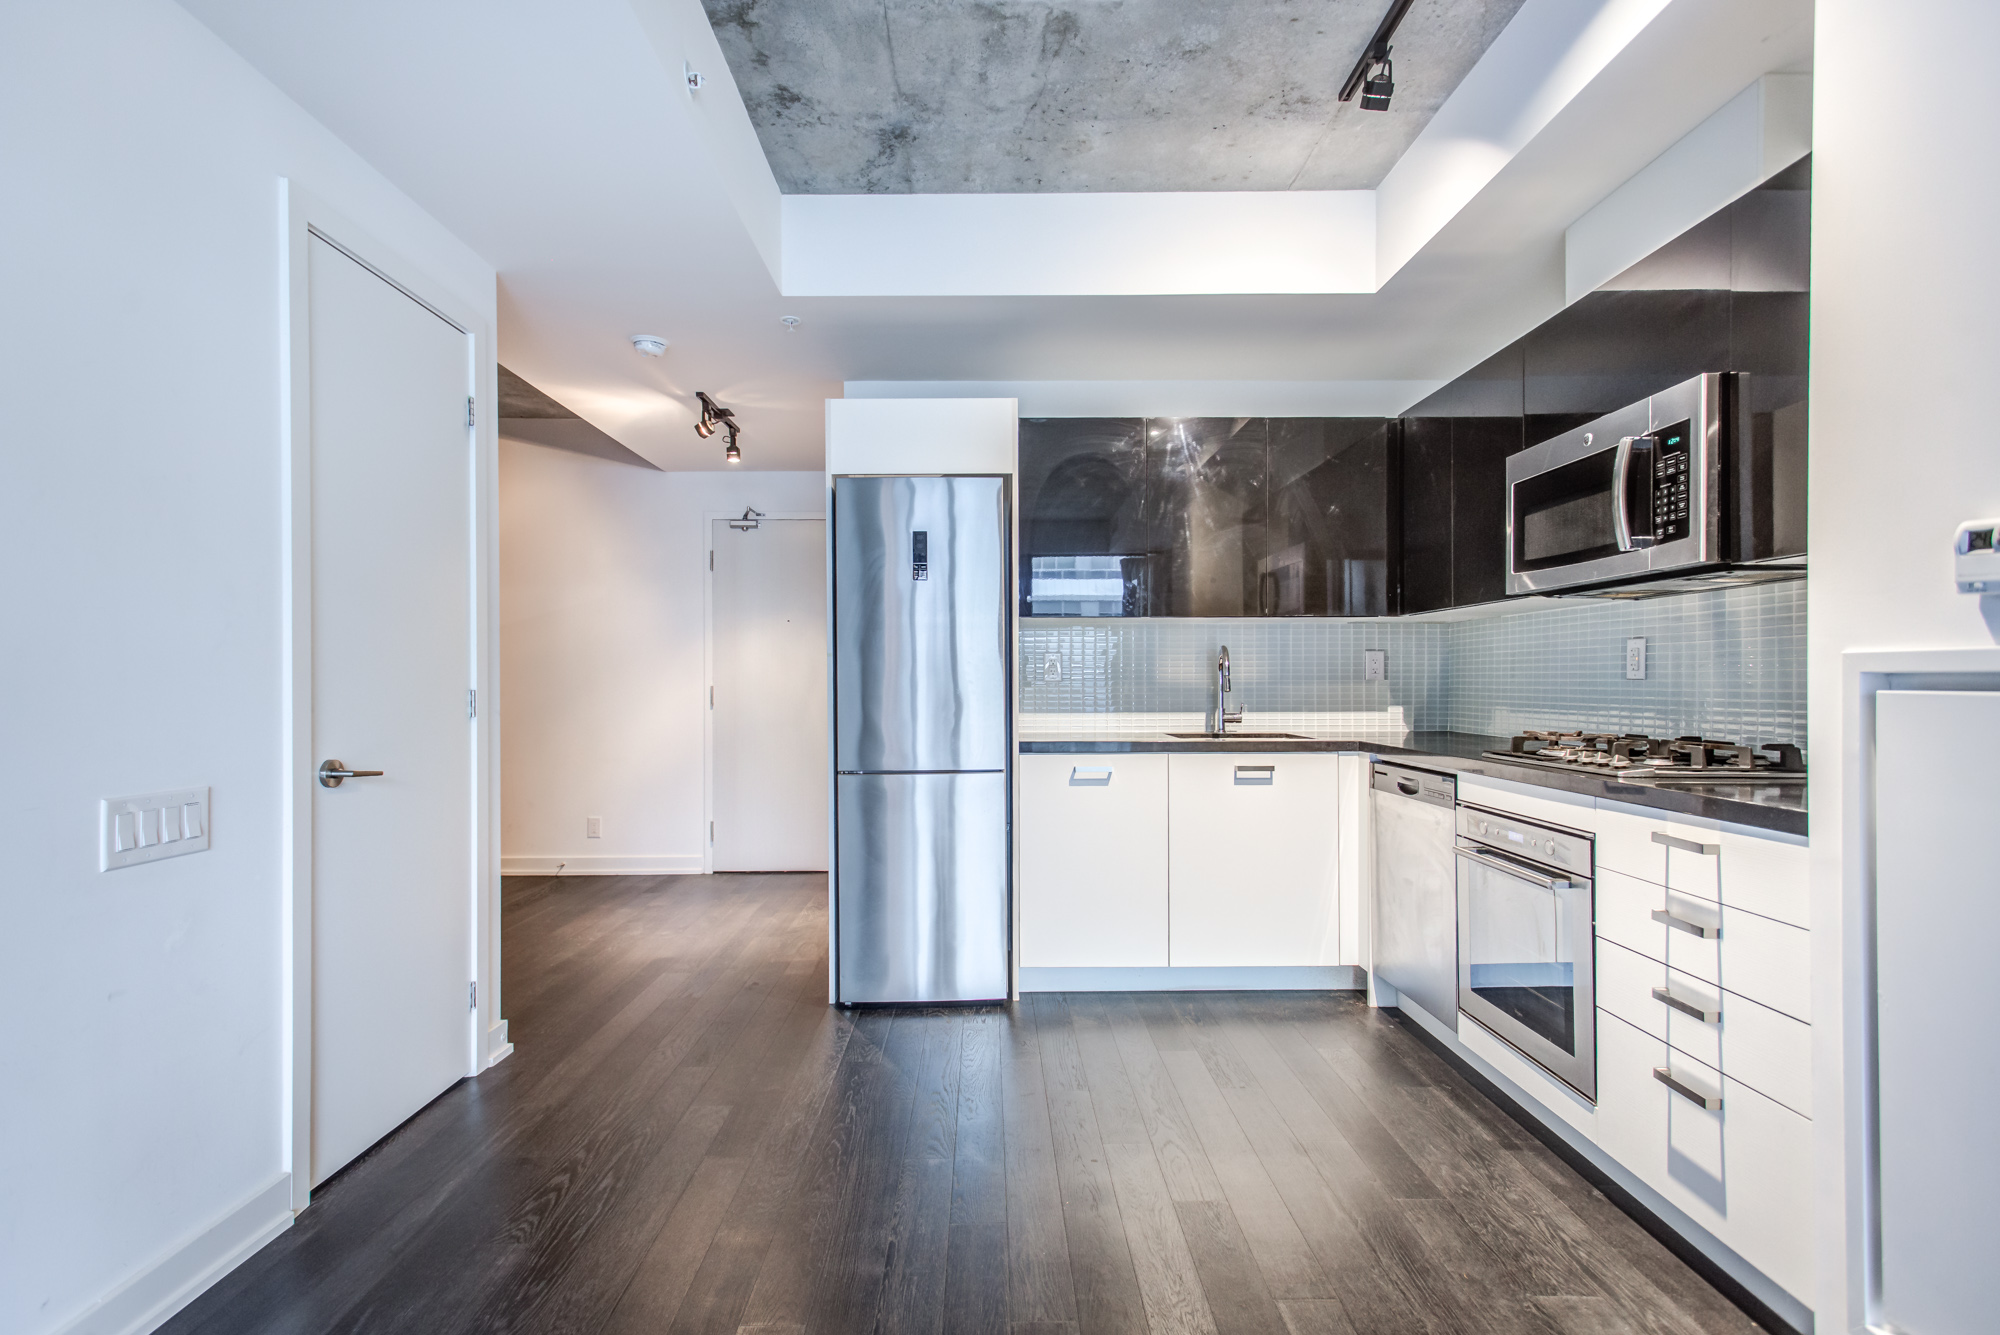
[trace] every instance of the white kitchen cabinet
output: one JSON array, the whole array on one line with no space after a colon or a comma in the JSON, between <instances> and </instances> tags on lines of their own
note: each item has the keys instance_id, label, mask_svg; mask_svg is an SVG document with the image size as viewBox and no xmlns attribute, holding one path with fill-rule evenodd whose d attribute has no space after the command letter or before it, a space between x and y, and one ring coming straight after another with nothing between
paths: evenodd
<instances>
[{"instance_id":1,"label":"white kitchen cabinet","mask_svg":"<svg viewBox=\"0 0 2000 1335\"><path fill-rule=\"evenodd\" d=\"M1599 1095L1594 1140L1625 1167L1794 1296L1809 1302L1813 1296L1811 1126L1805 1117L1602 1008L1599 1015ZM1658 1070L1668 1071L1678 1089L1658 1079Z\"/></svg>"},{"instance_id":2,"label":"white kitchen cabinet","mask_svg":"<svg viewBox=\"0 0 2000 1335\"><path fill-rule=\"evenodd\" d=\"M1031 754L1020 757L1020 962L1023 967L1161 967L1169 964L1168 790L1169 756L1156 754Z\"/></svg>"},{"instance_id":3,"label":"white kitchen cabinet","mask_svg":"<svg viewBox=\"0 0 2000 1335\"><path fill-rule=\"evenodd\" d=\"M1177 753L1169 756L1170 962L1174 967L1287 966L1329 965L1339 963L1337 919L1337 755L1274 753Z\"/></svg>"}]
</instances>

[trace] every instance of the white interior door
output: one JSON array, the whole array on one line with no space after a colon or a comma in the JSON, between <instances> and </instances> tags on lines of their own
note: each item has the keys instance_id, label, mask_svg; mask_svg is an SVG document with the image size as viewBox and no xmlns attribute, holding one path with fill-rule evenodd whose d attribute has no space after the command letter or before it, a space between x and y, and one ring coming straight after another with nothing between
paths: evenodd
<instances>
[{"instance_id":1,"label":"white interior door","mask_svg":"<svg viewBox=\"0 0 2000 1335\"><path fill-rule=\"evenodd\" d=\"M329 760L383 774L312 787L312 1182L316 1186L465 1074L471 1063L472 760L467 694L472 679L471 602L472 451L466 418L470 367L466 334L315 235L309 242L310 321L312 762L316 770Z\"/></svg>"},{"instance_id":2,"label":"white interior door","mask_svg":"<svg viewBox=\"0 0 2000 1335\"><path fill-rule=\"evenodd\" d=\"M752 529L734 528L722 519L712 522L712 763L713 867L719 871L824 870L827 864L828 824L827 632L824 575L824 523L820 520L765 520Z\"/></svg>"}]
</instances>

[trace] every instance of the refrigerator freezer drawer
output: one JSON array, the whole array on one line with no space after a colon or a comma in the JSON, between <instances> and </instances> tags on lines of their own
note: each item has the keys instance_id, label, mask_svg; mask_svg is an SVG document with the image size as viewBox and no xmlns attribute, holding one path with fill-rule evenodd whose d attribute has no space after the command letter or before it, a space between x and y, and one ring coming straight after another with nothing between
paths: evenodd
<instances>
[{"instance_id":1,"label":"refrigerator freezer drawer","mask_svg":"<svg viewBox=\"0 0 2000 1335\"><path fill-rule=\"evenodd\" d=\"M998 477L841 477L834 482L834 648L836 769L843 772L1003 770L1008 764L1010 629L1011 605L1006 480Z\"/></svg>"},{"instance_id":2,"label":"refrigerator freezer drawer","mask_svg":"<svg viewBox=\"0 0 2000 1335\"><path fill-rule=\"evenodd\" d=\"M841 775L836 778L838 885L838 999L845 1004L1004 1000L1008 992L1008 775L999 773Z\"/></svg>"}]
</instances>

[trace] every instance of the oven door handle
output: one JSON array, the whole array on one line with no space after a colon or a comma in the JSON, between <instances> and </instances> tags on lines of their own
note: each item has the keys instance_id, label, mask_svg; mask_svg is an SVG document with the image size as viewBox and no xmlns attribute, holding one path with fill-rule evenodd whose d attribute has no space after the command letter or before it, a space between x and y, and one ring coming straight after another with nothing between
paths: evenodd
<instances>
[{"instance_id":1,"label":"oven door handle","mask_svg":"<svg viewBox=\"0 0 2000 1335\"><path fill-rule=\"evenodd\" d=\"M1459 856L1474 858L1545 889L1559 889L1572 888L1574 884L1570 879L1546 876L1503 852L1479 847L1461 846L1458 850Z\"/></svg>"}]
</instances>

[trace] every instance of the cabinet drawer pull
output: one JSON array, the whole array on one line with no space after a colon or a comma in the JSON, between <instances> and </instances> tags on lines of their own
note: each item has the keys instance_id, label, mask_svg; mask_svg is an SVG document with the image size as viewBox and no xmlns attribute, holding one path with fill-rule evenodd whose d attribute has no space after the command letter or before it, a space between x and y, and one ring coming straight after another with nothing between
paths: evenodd
<instances>
[{"instance_id":1,"label":"cabinet drawer pull","mask_svg":"<svg viewBox=\"0 0 2000 1335\"><path fill-rule=\"evenodd\" d=\"M1236 765L1235 770L1235 780L1239 783L1273 783L1275 776L1275 765Z\"/></svg>"},{"instance_id":2,"label":"cabinet drawer pull","mask_svg":"<svg viewBox=\"0 0 2000 1335\"><path fill-rule=\"evenodd\" d=\"M1113 772L1112 767L1089 767L1077 766L1072 769L1070 780L1072 785L1084 785L1101 786L1108 785L1112 778Z\"/></svg>"},{"instance_id":3,"label":"cabinet drawer pull","mask_svg":"<svg viewBox=\"0 0 2000 1335\"><path fill-rule=\"evenodd\" d=\"M1713 940L1719 939L1721 934L1719 926L1711 926L1694 922L1676 915L1666 910L1654 910L1649 913L1651 920L1673 929L1685 932L1704 939Z\"/></svg>"},{"instance_id":4,"label":"cabinet drawer pull","mask_svg":"<svg viewBox=\"0 0 2000 1335\"><path fill-rule=\"evenodd\" d=\"M1651 989L1652 997L1666 1006L1710 1024L1719 1023L1722 1013L1718 1006L1714 1009L1709 1009L1675 996L1668 988L1655 987Z\"/></svg>"},{"instance_id":5,"label":"cabinet drawer pull","mask_svg":"<svg viewBox=\"0 0 2000 1335\"><path fill-rule=\"evenodd\" d=\"M1718 844L1701 843L1671 835L1658 831L1652 831L1651 842L1673 849L1705 856L1718 856L1721 850Z\"/></svg>"},{"instance_id":6,"label":"cabinet drawer pull","mask_svg":"<svg viewBox=\"0 0 2000 1335\"><path fill-rule=\"evenodd\" d=\"M1710 1095L1678 1080L1668 1067L1654 1067L1653 1077L1673 1091L1708 1111L1721 1111L1723 1104L1721 1095Z\"/></svg>"}]
</instances>

